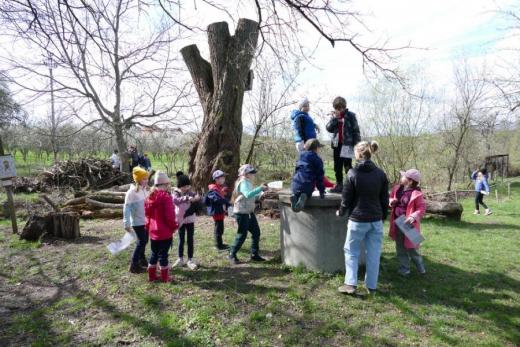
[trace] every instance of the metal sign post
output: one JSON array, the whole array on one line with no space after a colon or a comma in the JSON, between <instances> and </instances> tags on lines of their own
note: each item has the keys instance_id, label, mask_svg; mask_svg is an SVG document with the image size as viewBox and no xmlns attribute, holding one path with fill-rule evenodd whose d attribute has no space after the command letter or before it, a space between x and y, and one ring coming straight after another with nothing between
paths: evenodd
<instances>
[{"instance_id":1,"label":"metal sign post","mask_svg":"<svg viewBox=\"0 0 520 347\"><path fill-rule=\"evenodd\" d=\"M18 233L17 221L12 188L12 182L11 178L16 177L16 170L15 166L14 159L11 155L4 155L3 147L0 147L0 179L1 185L5 188L7 197L9 212L11 218L12 228L13 233L16 234Z\"/></svg>"}]
</instances>

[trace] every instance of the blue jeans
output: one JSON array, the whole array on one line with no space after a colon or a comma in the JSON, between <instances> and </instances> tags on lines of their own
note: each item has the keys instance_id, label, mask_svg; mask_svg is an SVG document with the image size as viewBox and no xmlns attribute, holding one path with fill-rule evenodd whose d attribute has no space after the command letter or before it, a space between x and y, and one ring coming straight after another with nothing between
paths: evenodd
<instances>
[{"instance_id":1,"label":"blue jeans","mask_svg":"<svg viewBox=\"0 0 520 347\"><path fill-rule=\"evenodd\" d=\"M383 221L371 222L356 222L349 220L347 235L344 247L346 273L345 276L345 284L349 285L356 286L358 281L358 262L361 250L361 242L364 241L366 249L366 265L365 286L369 289L376 289L377 285L383 237Z\"/></svg>"},{"instance_id":2,"label":"blue jeans","mask_svg":"<svg viewBox=\"0 0 520 347\"><path fill-rule=\"evenodd\" d=\"M159 260L160 267L164 267L168 266L168 253L170 248L172 244L172 238L164 240L150 240L151 248L151 255L150 259L149 264L155 266Z\"/></svg>"},{"instance_id":3,"label":"blue jeans","mask_svg":"<svg viewBox=\"0 0 520 347\"><path fill-rule=\"evenodd\" d=\"M149 239L147 229L146 231L145 226L134 226L133 229L135 232L137 237L136 246L132 256L132 263L134 264L138 264L139 260L144 260L146 261L145 251L148 240Z\"/></svg>"}]
</instances>

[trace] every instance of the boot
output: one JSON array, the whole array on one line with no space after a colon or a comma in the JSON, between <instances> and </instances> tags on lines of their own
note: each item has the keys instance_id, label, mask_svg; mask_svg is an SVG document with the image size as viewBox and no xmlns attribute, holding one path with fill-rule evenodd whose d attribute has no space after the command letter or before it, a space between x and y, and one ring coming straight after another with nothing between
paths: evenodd
<instances>
[{"instance_id":1,"label":"boot","mask_svg":"<svg viewBox=\"0 0 520 347\"><path fill-rule=\"evenodd\" d=\"M149 265L147 270L148 272L148 278L149 282L154 282L158 280L157 275L157 266L155 265Z\"/></svg>"},{"instance_id":2,"label":"boot","mask_svg":"<svg viewBox=\"0 0 520 347\"><path fill-rule=\"evenodd\" d=\"M139 261L139 266L140 266L146 270L148 267L148 260L147 262L146 258L141 258Z\"/></svg>"},{"instance_id":3,"label":"boot","mask_svg":"<svg viewBox=\"0 0 520 347\"><path fill-rule=\"evenodd\" d=\"M135 263L131 262L129 268L129 272L132 273L137 274L146 272L145 271L145 269L141 267L138 263Z\"/></svg>"},{"instance_id":4,"label":"boot","mask_svg":"<svg viewBox=\"0 0 520 347\"><path fill-rule=\"evenodd\" d=\"M161 281L164 283L166 283L173 282L174 278L172 278L174 277L169 275L170 270L169 266L165 266L167 267L161 267L160 270Z\"/></svg>"},{"instance_id":5,"label":"boot","mask_svg":"<svg viewBox=\"0 0 520 347\"><path fill-rule=\"evenodd\" d=\"M266 259L262 257L258 254L253 254L250 259L253 261L261 262L266 261Z\"/></svg>"}]
</instances>

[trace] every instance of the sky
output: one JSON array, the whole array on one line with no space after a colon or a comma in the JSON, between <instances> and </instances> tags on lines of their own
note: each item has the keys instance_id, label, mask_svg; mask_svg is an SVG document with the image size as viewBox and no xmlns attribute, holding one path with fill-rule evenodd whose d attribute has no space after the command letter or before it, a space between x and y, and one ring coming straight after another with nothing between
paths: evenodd
<instances>
[{"instance_id":1,"label":"sky","mask_svg":"<svg viewBox=\"0 0 520 347\"><path fill-rule=\"evenodd\" d=\"M363 13L363 21L372 32L364 32L360 39L366 44L376 41L388 40L388 47L396 47L408 45L416 48L399 51L400 57L396 66L400 69L406 69L411 66L418 66L426 77L437 88L443 88L450 83L454 64L462 56L478 65L484 63L491 65L498 60L503 53L495 48L506 33L502 29L505 25L496 11L500 8L507 9L513 4L513 0L438 0L434 1L412 0L352 0L353 7ZM321 113L327 111L333 98L338 95L346 97L349 107L359 114L363 110L356 110L360 94L367 83L366 77L363 73L361 55L345 43L339 43L333 48L328 42L321 40L310 62L303 62L303 70L298 79L298 86L293 99L298 100L306 95ZM180 19L204 28L210 23L223 20L229 21L228 14L207 6L202 0L184 1ZM251 0L241 0L240 5L234 6L232 1L226 2L233 18L246 17L256 19L255 9ZM207 44L204 32L199 32L178 43L177 52L184 44L197 43L203 55L207 55ZM310 47L316 45L318 37L311 29L303 33ZM235 30L230 22L230 31Z\"/></svg>"}]
</instances>

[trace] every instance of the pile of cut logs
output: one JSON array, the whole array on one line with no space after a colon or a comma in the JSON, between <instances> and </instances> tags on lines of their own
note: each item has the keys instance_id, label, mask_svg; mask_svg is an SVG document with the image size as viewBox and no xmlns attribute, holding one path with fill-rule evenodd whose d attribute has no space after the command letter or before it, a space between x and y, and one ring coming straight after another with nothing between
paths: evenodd
<instances>
[{"instance_id":1,"label":"pile of cut logs","mask_svg":"<svg viewBox=\"0 0 520 347\"><path fill-rule=\"evenodd\" d=\"M83 219L98 218L104 219L117 218L121 218L123 215L123 207L125 196L125 192L114 191L110 190L103 190L101 191L93 192L86 195L74 198L65 202L61 211L66 212L77 212Z\"/></svg>"}]
</instances>

